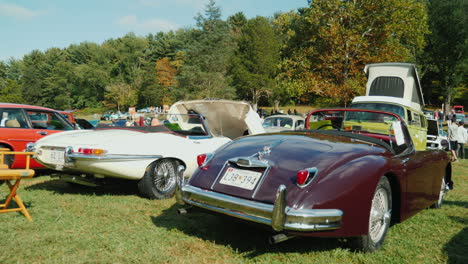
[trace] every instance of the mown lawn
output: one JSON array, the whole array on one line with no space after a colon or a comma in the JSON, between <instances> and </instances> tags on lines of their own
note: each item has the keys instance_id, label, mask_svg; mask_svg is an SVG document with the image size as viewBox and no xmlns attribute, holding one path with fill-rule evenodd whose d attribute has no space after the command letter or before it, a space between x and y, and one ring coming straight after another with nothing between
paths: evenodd
<instances>
[{"instance_id":1,"label":"mown lawn","mask_svg":"<svg viewBox=\"0 0 468 264\"><path fill-rule=\"evenodd\" d=\"M390 229L385 246L381 251L372 254L356 253L342 247L342 243L335 239L297 238L272 246L267 244L268 231L223 217L197 213L180 216L176 213L177 206L174 199L153 201L139 197L134 185L108 186L96 189L75 186L44 176L23 182L19 192L35 221L29 222L19 213L0 214L0 263L244 263L248 262L265 263L468 263L468 160L454 163L455 190L448 193L445 204L441 210L427 209L409 220L394 226ZM0 185L1 202L6 192L6 185Z\"/></svg>"}]
</instances>

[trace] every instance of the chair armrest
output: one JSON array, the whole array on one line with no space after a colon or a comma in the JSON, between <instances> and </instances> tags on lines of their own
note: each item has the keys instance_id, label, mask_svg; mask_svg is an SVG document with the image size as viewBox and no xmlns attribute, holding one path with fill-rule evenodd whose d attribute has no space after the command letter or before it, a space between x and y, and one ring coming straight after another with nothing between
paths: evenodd
<instances>
[{"instance_id":1,"label":"chair armrest","mask_svg":"<svg viewBox=\"0 0 468 264\"><path fill-rule=\"evenodd\" d=\"M26 161L26 170L29 170L30 164L30 157L36 153L34 152L27 152L13 151L8 150L10 149L5 149L9 151L5 151L4 152L5 148L1 148L0 151L0 161L1 161L0 165L5 165L4 162L4 155L25 155L27 156ZM3 167L5 166L0 166L0 170Z\"/></svg>"}]
</instances>

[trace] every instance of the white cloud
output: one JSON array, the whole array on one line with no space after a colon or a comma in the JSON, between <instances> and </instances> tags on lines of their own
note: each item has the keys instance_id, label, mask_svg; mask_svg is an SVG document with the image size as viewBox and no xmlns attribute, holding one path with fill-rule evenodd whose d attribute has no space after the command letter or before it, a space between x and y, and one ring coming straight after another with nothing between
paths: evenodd
<instances>
[{"instance_id":1,"label":"white cloud","mask_svg":"<svg viewBox=\"0 0 468 264\"><path fill-rule=\"evenodd\" d=\"M135 15L130 15L120 18L117 23L130 29L137 32L144 31L144 32L153 31L166 31L175 30L179 28L179 26L173 22L161 19L154 19L144 20L140 21Z\"/></svg>"},{"instance_id":2,"label":"white cloud","mask_svg":"<svg viewBox=\"0 0 468 264\"><path fill-rule=\"evenodd\" d=\"M21 6L17 5L4 3L0 3L0 15L14 17L14 18L23 19L29 19L45 14L45 12L43 11L37 11L31 10Z\"/></svg>"}]
</instances>

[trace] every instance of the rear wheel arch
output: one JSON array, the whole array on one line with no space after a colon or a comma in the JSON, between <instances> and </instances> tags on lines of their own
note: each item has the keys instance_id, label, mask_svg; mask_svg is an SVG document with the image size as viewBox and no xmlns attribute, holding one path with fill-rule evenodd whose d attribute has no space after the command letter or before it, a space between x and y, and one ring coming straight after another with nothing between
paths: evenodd
<instances>
[{"instance_id":1,"label":"rear wheel arch","mask_svg":"<svg viewBox=\"0 0 468 264\"><path fill-rule=\"evenodd\" d=\"M392 197L392 214L391 225L400 222L401 212L401 185L396 175L392 172L388 172L383 175L388 178L388 180L390 184Z\"/></svg>"},{"instance_id":2,"label":"rear wheel arch","mask_svg":"<svg viewBox=\"0 0 468 264\"><path fill-rule=\"evenodd\" d=\"M173 196L175 189L176 178L178 173L178 169L179 165L186 167L185 162L179 159L175 158L161 158L150 163L146 169L145 174L139 182L138 187L142 195L151 199L163 199L168 198Z\"/></svg>"}]
</instances>

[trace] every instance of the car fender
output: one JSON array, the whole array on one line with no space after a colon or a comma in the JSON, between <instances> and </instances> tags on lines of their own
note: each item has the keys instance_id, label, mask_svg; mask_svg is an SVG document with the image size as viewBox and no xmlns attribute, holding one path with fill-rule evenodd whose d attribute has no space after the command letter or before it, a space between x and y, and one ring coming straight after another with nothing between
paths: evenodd
<instances>
[{"instance_id":1,"label":"car fender","mask_svg":"<svg viewBox=\"0 0 468 264\"><path fill-rule=\"evenodd\" d=\"M298 187L291 191L288 195L294 196L301 193L300 197L296 202L297 207L316 209L338 209L343 211L343 221L341 229L333 231L335 237L338 232L340 236L356 236L366 234L368 229L368 222L372 198L379 179L390 171L391 164L391 160L387 157L379 155L367 155L355 159L335 168L326 175L318 175L306 189L302 190Z\"/></svg>"}]
</instances>

